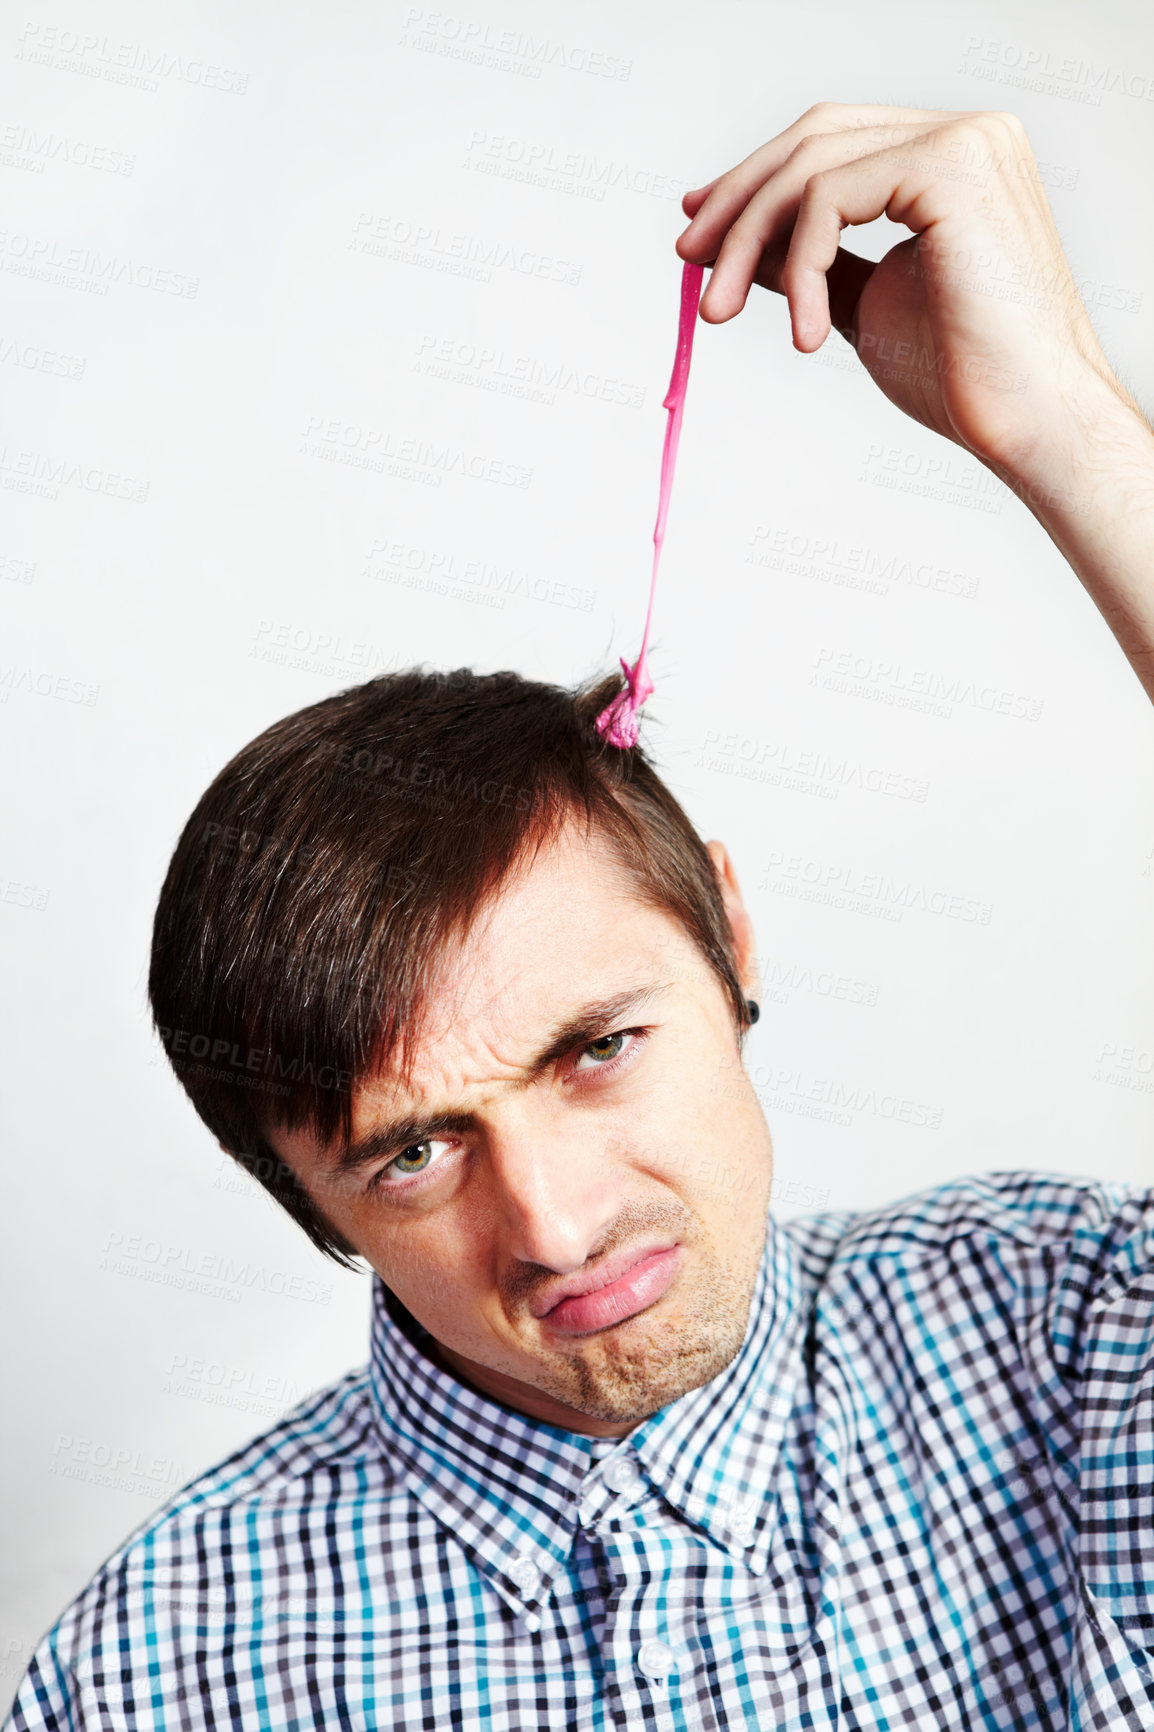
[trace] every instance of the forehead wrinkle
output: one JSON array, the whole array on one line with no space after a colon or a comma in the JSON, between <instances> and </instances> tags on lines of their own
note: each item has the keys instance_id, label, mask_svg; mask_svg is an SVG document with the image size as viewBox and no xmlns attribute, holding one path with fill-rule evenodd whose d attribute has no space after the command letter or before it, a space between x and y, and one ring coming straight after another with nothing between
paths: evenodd
<instances>
[{"instance_id":1,"label":"forehead wrinkle","mask_svg":"<svg viewBox=\"0 0 1154 1732\"><path fill-rule=\"evenodd\" d=\"M599 830L590 820L582 828L575 813L557 813L553 823L530 835L501 878L474 908L445 927L427 961L425 976L409 1029L399 1036L389 1060L406 1088L412 1090L420 1040L444 1017L469 1027L491 1013L509 987L523 976L523 964L510 960L502 980L494 982L484 953L504 904L515 901L559 868L564 872L566 859L580 863L584 879L591 855L595 857L597 885L608 888L630 908L642 912L667 913L644 890L612 836ZM473 1000L462 1017L462 999L471 992ZM540 916L530 901L529 916ZM568 908L568 898L562 898L562 913Z\"/></svg>"},{"instance_id":2,"label":"forehead wrinkle","mask_svg":"<svg viewBox=\"0 0 1154 1732\"><path fill-rule=\"evenodd\" d=\"M531 1085L551 1063L555 1062L577 1045L614 1031L608 1025L615 1019L668 993L675 983L669 980L653 979L634 982L614 994L589 1001L573 1010L563 1021L554 1023L546 1036L546 1045L522 1064L509 1067L516 1073L504 1081L519 1090ZM369 1129L363 1137L353 1139L336 1159L332 1171L347 1171L398 1145L400 1137L412 1142L437 1130L472 1128L474 1112L457 1104L421 1109L419 1099Z\"/></svg>"},{"instance_id":3,"label":"forehead wrinkle","mask_svg":"<svg viewBox=\"0 0 1154 1732\"><path fill-rule=\"evenodd\" d=\"M461 1021L467 1026L490 1011L521 971L510 963L508 979L498 985L486 980L488 939L505 903L514 902L537 881L575 860L581 869L579 875L588 885L590 864L599 888L609 888L626 910L670 918L669 912L646 889L615 837L592 822L581 823L579 813L555 813L560 820L545 826L527 840L501 877L471 910L444 924L432 937L422 972L424 977L410 1007L409 1020L370 1062L360 1081L369 1085L386 1077L411 1096L423 1042L440 1020ZM472 986L474 1004L467 1019L457 1014L462 998ZM562 912L568 899L561 898Z\"/></svg>"}]
</instances>

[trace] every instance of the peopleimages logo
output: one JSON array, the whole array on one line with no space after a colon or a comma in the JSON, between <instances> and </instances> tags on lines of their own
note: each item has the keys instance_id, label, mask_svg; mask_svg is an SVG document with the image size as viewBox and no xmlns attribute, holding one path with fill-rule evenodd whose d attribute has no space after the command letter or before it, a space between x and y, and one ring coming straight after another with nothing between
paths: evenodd
<instances>
[{"instance_id":1,"label":"peopleimages logo","mask_svg":"<svg viewBox=\"0 0 1154 1732\"><path fill-rule=\"evenodd\" d=\"M612 405L639 408L644 404L645 389L642 385L565 362L544 360L529 355L507 352L499 347L425 333L420 340L412 369L423 375L553 406L559 394Z\"/></svg>"},{"instance_id":2,"label":"peopleimages logo","mask_svg":"<svg viewBox=\"0 0 1154 1732\"><path fill-rule=\"evenodd\" d=\"M50 280L105 296L110 284L127 284L136 288L194 300L199 290L199 279L159 267L150 261L101 253L82 245L68 245L50 237L30 235L18 230L2 229L0 233L0 268L12 274L32 276L40 280Z\"/></svg>"},{"instance_id":3,"label":"peopleimages logo","mask_svg":"<svg viewBox=\"0 0 1154 1732\"><path fill-rule=\"evenodd\" d=\"M464 599L472 599L476 591L493 593L484 597L502 606L508 597L590 613L598 592L554 578L547 578L491 561L467 557L449 549L410 542L400 537L377 537L369 548L362 574L377 581L406 583Z\"/></svg>"},{"instance_id":4,"label":"peopleimages logo","mask_svg":"<svg viewBox=\"0 0 1154 1732\"><path fill-rule=\"evenodd\" d=\"M857 866L774 852L767 858L767 876L760 881L759 889L898 923L908 909L958 920L964 923L988 926L993 915L992 905L975 897L962 895L938 885L921 883L880 871L861 871Z\"/></svg>"},{"instance_id":5,"label":"peopleimages logo","mask_svg":"<svg viewBox=\"0 0 1154 1732\"><path fill-rule=\"evenodd\" d=\"M80 491L134 503L148 503L150 482L96 465L43 452L10 449L3 445L0 449L0 485L13 491L29 492L51 499L58 498L60 487L72 487Z\"/></svg>"},{"instance_id":6,"label":"peopleimages logo","mask_svg":"<svg viewBox=\"0 0 1154 1732\"><path fill-rule=\"evenodd\" d=\"M103 80L156 92L159 78L170 78L184 84L241 96L247 90L248 74L198 58L160 49L153 45L126 41L45 22L26 22L16 53L16 59L47 65Z\"/></svg>"},{"instance_id":7,"label":"peopleimages logo","mask_svg":"<svg viewBox=\"0 0 1154 1732\"><path fill-rule=\"evenodd\" d=\"M729 1081L714 1082L709 1093L727 1099L739 1098L751 1084L764 1109L772 1109L847 1127L854 1125L856 1115L866 1114L895 1123L937 1132L943 1120L943 1107L850 1080L817 1076L797 1067L773 1065L743 1065L744 1075Z\"/></svg>"},{"instance_id":8,"label":"peopleimages logo","mask_svg":"<svg viewBox=\"0 0 1154 1732\"><path fill-rule=\"evenodd\" d=\"M548 66L616 81L629 81L633 62L618 55L611 55L579 43L565 42L546 36L539 37L513 28L500 28L485 20L464 18L454 12L410 6L401 25L400 45L443 54L492 69L514 72L537 79Z\"/></svg>"},{"instance_id":9,"label":"peopleimages logo","mask_svg":"<svg viewBox=\"0 0 1154 1732\"><path fill-rule=\"evenodd\" d=\"M763 740L710 728L695 761L695 767L833 800L846 788L924 804L929 795L930 783L881 766L817 750L799 749L781 740Z\"/></svg>"},{"instance_id":10,"label":"peopleimages logo","mask_svg":"<svg viewBox=\"0 0 1154 1732\"><path fill-rule=\"evenodd\" d=\"M257 1291L327 1306L332 1299L333 1284L214 1252L198 1252L193 1249L143 1235L109 1231L99 1265L101 1270L237 1302L245 1291Z\"/></svg>"},{"instance_id":11,"label":"peopleimages logo","mask_svg":"<svg viewBox=\"0 0 1154 1732\"><path fill-rule=\"evenodd\" d=\"M1154 102L1154 77L1108 63L1100 65L1076 56L1061 57L1051 49L980 36L969 37L960 70L973 76L1097 106L1105 94L1121 95Z\"/></svg>"},{"instance_id":12,"label":"peopleimages logo","mask_svg":"<svg viewBox=\"0 0 1154 1732\"><path fill-rule=\"evenodd\" d=\"M401 434L391 429L319 415L310 416L298 451L302 455L380 473L391 473L439 485L446 474L525 490L529 487L534 470L491 455L426 438Z\"/></svg>"},{"instance_id":13,"label":"peopleimages logo","mask_svg":"<svg viewBox=\"0 0 1154 1732\"><path fill-rule=\"evenodd\" d=\"M1101 1042L1092 1079L1114 1087L1149 1094L1154 1093L1154 1049L1111 1040Z\"/></svg>"},{"instance_id":14,"label":"peopleimages logo","mask_svg":"<svg viewBox=\"0 0 1154 1732\"><path fill-rule=\"evenodd\" d=\"M166 1052L178 1073L192 1069L187 1060L202 1061L210 1070L219 1069L223 1081L229 1072L244 1073L255 1079L264 1078L348 1093L352 1085L352 1073L329 1064L318 1065L297 1055L289 1057L260 1047L245 1048L237 1042L222 1038L212 1038L206 1033L160 1027L158 1033Z\"/></svg>"},{"instance_id":15,"label":"peopleimages logo","mask_svg":"<svg viewBox=\"0 0 1154 1732\"><path fill-rule=\"evenodd\" d=\"M0 666L0 702L6 702L11 692L23 692L64 702L94 706L98 700L100 687L74 678L12 664Z\"/></svg>"},{"instance_id":16,"label":"peopleimages logo","mask_svg":"<svg viewBox=\"0 0 1154 1732\"><path fill-rule=\"evenodd\" d=\"M680 199L689 183L638 165L548 143L485 130L473 130L463 165L470 170L542 186L603 203L607 190L618 189L666 200Z\"/></svg>"},{"instance_id":17,"label":"peopleimages logo","mask_svg":"<svg viewBox=\"0 0 1154 1732\"><path fill-rule=\"evenodd\" d=\"M950 718L955 704L993 715L1035 721L1040 718L1044 700L979 681L881 657L823 646L815 657L809 683L834 692Z\"/></svg>"},{"instance_id":18,"label":"peopleimages logo","mask_svg":"<svg viewBox=\"0 0 1154 1732\"><path fill-rule=\"evenodd\" d=\"M304 1398L307 1391L287 1378L186 1353L173 1353L170 1357L167 1380L162 1386L162 1392L210 1405L223 1406L274 1418Z\"/></svg>"},{"instance_id":19,"label":"peopleimages logo","mask_svg":"<svg viewBox=\"0 0 1154 1732\"><path fill-rule=\"evenodd\" d=\"M6 165L42 173L47 162L62 162L72 166L131 176L135 167L135 155L103 145L49 131L40 132L35 127L13 122L0 129L0 160Z\"/></svg>"},{"instance_id":20,"label":"peopleimages logo","mask_svg":"<svg viewBox=\"0 0 1154 1732\"><path fill-rule=\"evenodd\" d=\"M28 908L41 913L47 908L49 896L48 890L15 879L0 877L0 903Z\"/></svg>"},{"instance_id":21,"label":"peopleimages logo","mask_svg":"<svg viewBox=\"0 0 1154 1732\"><path fill-rule=\"evenodd\" d=\"M0 335L0 364L11 365L24 370L78 381L82 379L87 365L87 359L50 349L44 349L37 345L22 342Z\"/></svg>"},{"instance_id":22,"label":"peopleimages logo","mask_svg":"<svg viewBox=\"0 0 1154 1732\"><path fill-rule=\"evenodd\" d=\"M876 982L862 981L829 969L823 970L796 963L786 964L775 959L759 960L757 964L760 981L760 995L766 1002L788 1004L794 991L804 991L816 996L870 1008L876 1007L880 988Z\"/></svg>"},{"instance_id":23,"label":"peopleimages logo","mask_svg":"<svg viewBox=\"0 0 1154 1732\"><path fill-rule=\"evenodd\" d=\"M524 277L571 286L579 285L583 269L581 264L492 237L445 231L435 224L417 223L392 214L362 211L355 217L349 250L397 263L409 264L489 283L494 270L507 270Z\"/></svg>"},{"instance_id":24,"label":"peopleimages logo","mask_svg":"<svg viewBox=\"0 0 1154 1732\"><path fill-rule=\"evenodd\" d=\"M100 1439L75 1437L70 1434L58 1433L47 1469L52 1474L162 1501L172 1493L187 1477L186 1465L172 1458L147 1454L137 1448Z\"/></svg>"},{"instance_id":25,"label":"peopleimages logo","mask_svg":"<svg viewBox=\"0 0 1154 1732\"><path fill-rule=\"evenodd\" d=\"M893 583L907 584L910 588L972 599L977 593L979 579L975 576L855 543L846 543L835 537L773 525L758 525L751 539L745 562L856 590L885 595Z\"/></svg>"}]
</instances>

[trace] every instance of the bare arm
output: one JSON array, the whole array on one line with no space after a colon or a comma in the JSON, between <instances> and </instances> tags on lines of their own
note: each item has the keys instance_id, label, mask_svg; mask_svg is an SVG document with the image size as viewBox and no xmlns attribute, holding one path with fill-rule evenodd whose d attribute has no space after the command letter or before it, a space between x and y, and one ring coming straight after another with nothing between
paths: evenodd
<instances>
[{"instance_id":1,"label":"bare arm","mask_svg":"<svg viewBox=\"0 0 1154 1732\"><path fill-rule=\"evenodd\" d=\"M1127 392L1095 377L1086 380L1082 394L1067 401L1062 444L1016 469L991 466L1023 498L1085 586L1132 665L1148 695L1154 701L1154 434Z\"/></svg>"},{"instance_id":2,"label":"bare arm","mask_svg":"<svg viewBox=\"0 0 1154 1732\"><path fill-rule=\"evenodd\" d=\"M912 417L973 453L1023 499L1082 581L1154 700L1154 432L1105 359L1073 281L1025 132L1015 116L821 104L715 182L685 196L685 212L693 219L677 244L681 257L714 266L700 312L717 324L741 311L753 281L787 296L796 348L812 353L837 325L886 396ZM875 265L840 247L842 229L885 215L913 231Z\"/></svg>"}]
</instances>

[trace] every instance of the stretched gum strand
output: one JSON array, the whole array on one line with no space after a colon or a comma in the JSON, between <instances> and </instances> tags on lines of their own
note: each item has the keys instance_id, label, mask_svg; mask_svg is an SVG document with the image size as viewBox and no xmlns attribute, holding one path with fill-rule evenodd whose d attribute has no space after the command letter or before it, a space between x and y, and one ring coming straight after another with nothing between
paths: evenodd
<instances>
[{"instance_id":1,"label":"stretched gum strand","mask_svg":"<svg viewBox=\"0 0 1154 1732\"><path fill-rule=\"evenodd\" d=\"M671 382L662 406L670 413L665 432L648 608L639 656L632 669L623 656L620 660L627 685L596 718L596 729L609 744L622 749L635 747L639 736L638 712L654 690L646 662L657 580L675 468L689 369L704 271L701 265L684 263L682 275L678 340Z\"/></svg>"}]
</instances>

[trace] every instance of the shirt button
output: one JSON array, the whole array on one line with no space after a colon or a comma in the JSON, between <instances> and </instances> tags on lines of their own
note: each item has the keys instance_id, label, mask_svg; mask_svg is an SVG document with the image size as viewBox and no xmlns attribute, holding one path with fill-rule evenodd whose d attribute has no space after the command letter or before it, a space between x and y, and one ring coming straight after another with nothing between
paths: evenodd
<instances>
[{"instance_id":1,"label":"shirt button","mask_svg":"<svg viewBox=\"0 0 1154 1732\"><path fill-rule=\"evenodd\" d=\"M641 1474L635 1462L629 1456L612 1459L607 1465L604 1472L605 1482L613 1492L624 1493L636 1490L641 1483Z\"/></svg>"},{"instance_id":2,"label":"shirt button","mask_svg":"<svg viewBox=\"0 0 1154 1732\"><path fill-rule=\"evenodd\" d=\"M541 1567L530 1554L519 1554L511 1562L508 1569L508 1576L526 1596L531 1595L538 1586L542 1575Z\"/></svg>"},{"instance_id":3,"label":"shirt button","mask_svg":"<svg viewBox=\"0 0 1154 1732\"><path fill-rule=\"evenodd\" d=\"M747 1545L752 1543L757 1525L758 1506L754 1497L744 1497L734 1501L731 1507L727 1523L729 1531L740 1544Z\"/></svg>"},{"instance_id":4,"label":"shirt button","mask_svg":"<svg viewBox=\"0 0 1154 1732\"><path fill-rule=\"evenodd\" d=\"M637 1652L637 1664L639 1669L645 1676L655 1679L662 1679L677 1668L676 1656L673 1649L666 1643L654 1637L643 1642Z\"/></svg>"}]
</instances>

